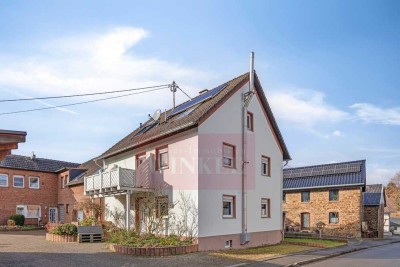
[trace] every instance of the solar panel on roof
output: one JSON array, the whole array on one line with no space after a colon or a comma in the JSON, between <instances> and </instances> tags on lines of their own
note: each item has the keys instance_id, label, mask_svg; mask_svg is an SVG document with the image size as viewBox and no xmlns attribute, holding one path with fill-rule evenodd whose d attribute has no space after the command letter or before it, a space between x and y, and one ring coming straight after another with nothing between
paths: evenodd
<instances>
[{"instance_id":1,"label":"solar panel on roof","mask_svg":"<svg viewBox=\"0 0 400 267\"><path fill-rule=\"evenodd\" d=\"M204 101L215 96L217 94L227 86L227 84L223 84L207 92L202 94L183 104L179 106L174 110L170 116L173 116L187 109Z\"/></svg>"},{"instance_id":2,"label":"solar panel on roof","mask_svg":"<svg viewBox=\"0 0 400 267\"><path fill-rule=\"evenodd\" d=\"M143 127L135 136L141 135L142 134L153 128L157 123L155 122L153 123Z\"/></svg>"}]
</instances>

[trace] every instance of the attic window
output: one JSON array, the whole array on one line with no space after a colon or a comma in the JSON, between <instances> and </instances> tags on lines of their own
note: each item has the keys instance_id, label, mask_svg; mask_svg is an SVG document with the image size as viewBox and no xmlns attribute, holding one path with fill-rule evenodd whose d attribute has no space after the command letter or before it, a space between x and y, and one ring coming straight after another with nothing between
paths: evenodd
<instances>
[{"instance_id":1,"label":"attic window","mask_svg":"<svg viewBox=\"0 0 400 267\"><path fill-rule=\"evenodd\" d=\"M193 110L199 106L200 105L196 105L194 106L189 108L176 116L175 120L177 120L187 116L187 115L191 114L192 111L195 111Z\"/></svg>"},{"instance_id":2,"label":"attic window","mask_svg":"<svg viewBox=\"0 0 400 267\"><path fill-rule=\"evenodd\" d=\"M154 123L146 125L147 126L143 126L143 128L134 136L138 136L148 131L154 127L157 123L155 121Z\"/></svg>"}]
</instances>

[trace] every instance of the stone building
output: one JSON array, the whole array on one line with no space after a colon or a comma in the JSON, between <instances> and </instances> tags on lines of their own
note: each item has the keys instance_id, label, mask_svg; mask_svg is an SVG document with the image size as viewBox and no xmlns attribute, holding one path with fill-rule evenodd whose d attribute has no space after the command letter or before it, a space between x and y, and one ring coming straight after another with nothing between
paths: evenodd
<instances>
[{"instance_id":1,"label":"stone building","mask_svg":"<svg viewBox=\"0 0 400 267\"><path fill-rule=\"evenodd\" d=\"M363 220L366 224L367 229L364 229L365 232L368 232L369 236L374 237L383 238L384 234L384 217L385 199L384 188L382 184L374 184L372 185L367 185L364 193L363 194L363 205L364 209L363 216Z\"/></svg>"},{"instance_id":2,"label":"stone building","mask_svg":"<svg viewBox=\"0 0 400 267\"><path fill-rule=\"evenodd\" d=\"M283 215L285 219L285 223L284 227L286 231L299 231L316 233L316 224L320 222L324 224L323 235L347 237L360 237L362 233L363 207L363 192L366 186L366 173L365 160L331 164L283 169L284 180L283 187Z\"/></svg>"}]
</instances>

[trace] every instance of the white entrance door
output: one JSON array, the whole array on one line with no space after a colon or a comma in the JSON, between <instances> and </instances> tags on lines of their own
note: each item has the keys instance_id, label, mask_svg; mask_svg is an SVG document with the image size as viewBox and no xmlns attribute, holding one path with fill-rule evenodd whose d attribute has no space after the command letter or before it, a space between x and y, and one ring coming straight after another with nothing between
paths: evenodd
<instances>
[{"instance_id":1,"label":"white entrance door","mask_svg":"<svg viewBox=\"0 0 400 267\"><path fill-rule=\"evenodd\" d=\"M52 222L57 222L58 220L57 208L49 208L49 221Z\"/></svg>"},{"instance_id":2,"label":"white entrance door","mask_svg":"<svg viewBox=\"0 0 400 267\"><path fill-rule=\"evenodd\" d=\"M84 215L83 210L78 210L77 214L77 218L78 222L81 222L83 219Z\"/></svg>"}]
</instances>

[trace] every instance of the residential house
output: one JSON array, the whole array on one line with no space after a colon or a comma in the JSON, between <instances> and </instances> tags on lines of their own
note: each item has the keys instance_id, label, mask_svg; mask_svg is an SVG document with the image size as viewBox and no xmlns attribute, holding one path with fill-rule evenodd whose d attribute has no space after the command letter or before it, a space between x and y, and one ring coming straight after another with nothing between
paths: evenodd
<instances>
[{"instance_id":1,"label":"residential house","mask_svg":"<svg viewBox=\"0 0 400 267\"><path fill-rule=\"evenodd\" d=\"M317 228L315 224L322 222L325 226L322 231L324 235L347 237L360 237L363 218L363 192L366 186L366 171L365 160L294 168L287 168L283 170L283 209L285 220L285 229L288 231L294 231L315 232Z\"/></svg>"},{"instance_id":2,"label":"residential house","mask_svg":"<svg viewBox=\"0 0 400 267\"><path fill-rule=\"evenodd\" d=\"M85 194L94 198L103 198L109 214L118 211L125 213L125 227L145 232L146 220L153 211L146 209L142 198L145 193L158 194L156 215L165 217L165 233L175 233L179 225L177 221L191 224L191 234L198 238L199 250L208 250L245 247L279 243L282 239L282 212L281 208L282 188L282 162L291 159L257 75L249 72L210 90L202 90L198 96L161 114L154 119L150 119L98 157L95 161L104 163L101 173L85 177ZM190 218L182 219L186 214L182 209L185 203L191 205ZM114 220L113 216L106 216L106 220Z\"/></svg>"},{"instance_id":3,"label":"residential house","mask_svg":"<svg viewBox=\"0 0 400 267\"><path fill-rule=\"evenodd\" d=\"M84 195L84 177L96 173L100 168L93 159L86 162L76 167L67 167L59 171L57 189L57 204L58 221L67 223L74 222L78 222L82 220L87 216L93 215L89 209L83 205L86 201L91 199L89 197ZM98 204L104 208L104 203L101 203L101 199L97 199Z\"/></svg>"},{"instance_id":4,"label":"residential house","mask_svg":"<svg viewBox=\"0 0 400 267\"><path fill-rule=\"evenodd\" d=\"M58 171L66 167L77 167L79 164L49 159L37 158L33 152L30 157L17 155L7 155L4 159L0 161L0 224L5 224L10 215L15 214L22 214L26 216L25 224L39 224L39 222L44 224L49 221L57 221L57 207Z\"/></svg>"},{"instance_id":5,"label":"residential house","mask_svg":"<svg viewBox=\"0 0 400 267\"><path fill-rule=\"evenodd\" d=\"M386 201L385 199L384 188L382 184L375 184L371 185L367 185L363 194L363 209L364 207L363 215L363 220L366 224L367 230L371 232L371 237L383 238L384 234L384 210Z\"/></svg>"},{"instance_id":6,"label":"residential house","mask_svg":"<svg viewBox=\"0 0 400 267\"><path fill-rule=\"evenodd\" d=\"M1 160L6 156L11 154L11 150L13 149L17 149L18 147L18 143L22 143L25 142L27 133L25 132L20 131L0 130L0 160Z\"/></svg>"}]
</instances>

